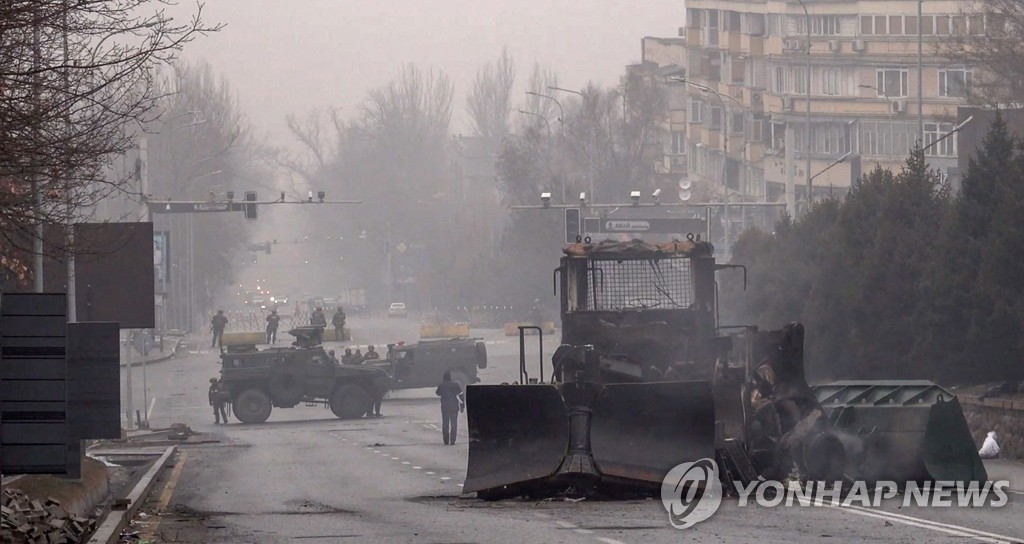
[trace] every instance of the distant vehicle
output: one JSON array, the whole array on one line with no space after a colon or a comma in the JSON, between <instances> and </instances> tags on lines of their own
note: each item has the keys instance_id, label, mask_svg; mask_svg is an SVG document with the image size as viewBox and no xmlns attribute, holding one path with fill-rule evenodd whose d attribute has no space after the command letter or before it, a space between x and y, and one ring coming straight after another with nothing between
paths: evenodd
<instances>
[{"instance_id":1,"label":"distant vehicle","mask_svg":"<svg viewBox=\"0 0 1024 544\"><path fill-rule=\"evenodd\" d=\"M261 295L258 295L251 298L251 305L257 308L264 309L267 307L267 298Z\"/></svg>"},{"instance_id":2,"label":"distant vehicle","mask_svg":"<svg viewBox=\"0 0 1024 544\"><path fill-rule=\"evenodd\" d=\"M371 411L374 402L385 394L390 380L384 369L367 366L343 365L334 362L319 344L314 341L315 327L299 327L288 332L297 338L294 347L257 350L254 345L231 345L221 355L221 374L223 383L229 392L235 416L244 423L262 423L268 419L273 408L292 408L300 403L327 405L338 419L357 419Z\"/></svg>"},{"instance_id":3,"label":"distant vehicle","mask_svg":"<svg viewBox=\"0 0 1024 544\"><path fill-rule=\"evenodd\" d=\"M407 309L405 303L395 303L391 304L388 310L388 318L403 318L407 317Z\"/></svg>"},{"instance_id":4,"label":"distant vehicle","mask_svg":"<svg viewBox=\"0 0 1024 544\"><path fill-rule=\"evenodd\" d=\"M441 382L445 372L451 372L452 380L460 384L464 390L466 385L479 382L477 370L487 368L487 357L485 344L474 339L460 338L435 340L421 340L415 344L394 346L390 353L385 353L385 359L368 361L364 363L384 369L391 378L391 389L408 389L437 386Z\"/></svg>"}]
</instances>

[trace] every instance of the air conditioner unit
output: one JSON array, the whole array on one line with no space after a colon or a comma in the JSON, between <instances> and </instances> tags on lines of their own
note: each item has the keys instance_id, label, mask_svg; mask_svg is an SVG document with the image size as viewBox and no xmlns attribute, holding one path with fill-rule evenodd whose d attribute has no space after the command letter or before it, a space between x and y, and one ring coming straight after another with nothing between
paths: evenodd
<instances>
[{"instance_id":1,"label":"air conditioner unit","mask_svg":"<svg viewBox=\"0 0 1024 544\"><path fill-rule=\"evenodd\" d=\"M890 103L890 113L906 113L906 100L895 100Z\"/></svg>"},{"instance_id":2,"label":"air conditioner unit","mask_svg":"<svg viewBox=\"0 0 1024 544\"><path fill-rule=\"evenodd\" d=\"M784 52L798 52L803 50L803 44L802 40L796 39L786 39L783 44L784 48Z\"/></svg>"},{"instance_id":3,"label":"air conditioner unit","mask_svg":"<svg viewBox=\"0 0 1024 544\"><path fill-rule=\"evenodd\" d=\"M678 36L681 37L685 37L686 35L686 27L678 27Z\"/></svg>"},{"instance_id":4,"label":"air conditioner unit","mask_svg":"<svg viewBox=\"0 0 1024 544\"><path fill-rule=\"evenodd\" d=\"M782 97L782 105L783 111L793 111L794 106L794 102L792 98L786 97Z\"/></svg>"},{"instance_id":5,"label":"air conditioner unit","mask_svg":"<svg viewBox=\"0 0 1024 544\"><path fill-rule=\"evenodd\" d=\"M862 40L857 39L852 42L852 47L853 51L858 52L864 52L866 49L866 43Z\"/></svg>"},{"instance_id":6,"label":"air conditioner unit","mask_svg":"<svg viewBox=\"0 0 1024 544\"><path fill-rule=\"evenodd\" d=\"M828 43L828 47L830 52L836 53L840 52L841 48L841 43L837 40L830 40Z\"/></svg>"}]
</instances>

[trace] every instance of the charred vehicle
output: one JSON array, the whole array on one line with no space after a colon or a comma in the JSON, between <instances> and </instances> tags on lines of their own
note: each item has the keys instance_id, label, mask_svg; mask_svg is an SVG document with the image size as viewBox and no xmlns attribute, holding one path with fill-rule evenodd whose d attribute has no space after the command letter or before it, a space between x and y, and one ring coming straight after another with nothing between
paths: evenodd
<instances>
[{"instance_id":1,"label":"charred vehicle","mask_svg":"<svg viewBox=\"0 0 1024 544\"><path fill-rule=\"evenodd\" d=\"M245 423L262 423L268 419L273 408L292 408L300 403L328 406L336 417L344 419L360 418L371 410L375 401L383 397L387 392L389 379L386 373L379 368L339 364L330 357L316 340L320 327L299 327L288 332L297 338L292 347L271 348L258 351L254 345L231 346L221 354L221 373L223 386L229 391L235 417Z\"/></svg>"},{"instance_id":2,"label":"charred vehicle","mask_svg":"<svg viewBox=\"0 0 1024 544\"><path fill-rule=\"evenodd\" d=\"M655 489L673 466L706 458L716 459L723 479L748 482L760 477L781 478L796 474L803 478L834 481L850 477L904 481L933 478L962 481L982 480L986 477L958 404L953 396L929 382L850 382L811 387L804 378L803 326L795 322L775 331L761 331L754 327L719 327L715 272L740 266L715 264L712 244L693 238L657 245L640 242L575 243L566 248L554 278L561 305L562 340L545 372L544 361L531 377L525 351L525 327L520 327L520 382L513 385L473 385L466 388L470 443L465 490L488 500L523 494L550 494L568 489L584 494L605 489ZM901 462L892 462L898 450Z\"/></svg>"},{"instance_id":3,"label":"charred vehicle","mask_svg":"<svg viewBox=\"0 0 1024 544\"><path fill-rule=\"evenodd\" d=\"M473 339L461 338L444 339L420 341L414 344L389 345L389 350L384 359L367 361L363 364L371 365L385 370L391 378L391 389L408 389L428 387L435 387L440 383L445 372L450 372L452 380L463 387L478 382L477 370L487 368L486 347L484 343Z\"/></svg>"}]
</instances>

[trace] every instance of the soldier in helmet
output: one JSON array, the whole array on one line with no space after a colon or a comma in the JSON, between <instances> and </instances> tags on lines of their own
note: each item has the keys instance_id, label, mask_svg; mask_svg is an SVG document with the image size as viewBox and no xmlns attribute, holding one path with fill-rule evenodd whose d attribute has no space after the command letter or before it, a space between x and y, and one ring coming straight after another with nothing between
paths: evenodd
<instances>
[{"instance_id":1,"label":"soldier in helmet","mask_svg":"<svg viewBox=\"0 0 1024 544\"><path fill-rule=\"evenodd\" d=\"M353 354L351 348L345 348L344 353L341 359L342 364L348 365L353 363Z\"/></svg>"},{"instance_id":2,"label":"soldier in helmet","mask_svg":"<svg viewBox=\"0 0 1024 544\"><path fill-rule=\"evenodd\" d=\"M210 405L214 408L215 424L220 424L222 419L224 424L228 423L226 408L226 396L227 392L223 388L217 377L210 378L210 385L208 395Z\"/></svg>"},{"instance_id":3,"label":"soldier in helmet","mask_svg":"<svg viewBox=\"0 0 1024 544\"><path fill-rule=\"evenodd\" d=\"M360 348L357 347L352 357L352 364L362 364L364 360L364 357Z\"/></svg>"},{"instance_id":4,"label":"soldier in helmet","mask_svg":"<svg viewBox=\"0 0 1024 544\"><path fill-rule=\"evenodd\" d=\"M380 359L379 353L375 351L374 345L369 345L367 352L364 357L364 361Z\"/></svg>"}]
</instances>

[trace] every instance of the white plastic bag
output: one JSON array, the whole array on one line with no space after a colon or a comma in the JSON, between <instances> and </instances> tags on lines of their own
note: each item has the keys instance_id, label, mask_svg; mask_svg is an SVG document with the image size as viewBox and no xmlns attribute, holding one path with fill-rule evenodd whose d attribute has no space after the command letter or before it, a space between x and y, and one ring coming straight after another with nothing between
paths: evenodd
<instances>
[{"instance_id":1,"label":"white plastic bag","mask_svg":"<svg viewBox=\"0 0 1024 544\"><path fill-rule=\"evenodd\" d=\"M997 458L1000 450L1000 448L997 442L997 435L995 431L989 431L979 452L979 456L983 459L992 459Z\"/></svg>"}]
</instances>

